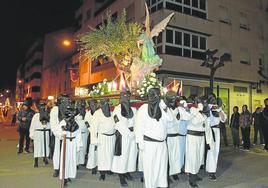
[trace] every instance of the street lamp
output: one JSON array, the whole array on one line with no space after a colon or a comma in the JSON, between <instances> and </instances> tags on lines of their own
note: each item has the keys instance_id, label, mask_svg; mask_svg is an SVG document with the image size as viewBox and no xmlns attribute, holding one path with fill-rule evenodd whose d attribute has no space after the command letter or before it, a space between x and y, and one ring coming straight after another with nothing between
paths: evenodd
<instances>
[{"instance_id":1,"label":"street lamp","mask_svg":"<svg viewBox=\"0 0 268 188\"><path fill-rule=\"evenodd\" d=\"M217 49L213 50L212 50L209 49L204 52L204 61L200 66L206 67L210 69L210 93L213 93L214 77L217 69L223 66L225 62L232 61L231 56L231 54L227 53L225 53L219 57L215 57L215 55L218 51Z\"/></svg>"},{"instance_id":2,"label":"street lamp","mask_svg":"<svg viewBox=\"0 0 268 188\"><path fill-rule=\"evenodd\" d=\"M8 93L11 91L7 90L4 92Z\"/></svg>"},{"instance_id":3,"label":"street lamp","mask_svg":"<svg viewBox=\"0 0 268 188\"><path fill-rule=\"evenodd\" d=\"M63 46L69 47L71 45L71 41L68 39L64 39L62 42Z\"/></svg>"}]
</instances>

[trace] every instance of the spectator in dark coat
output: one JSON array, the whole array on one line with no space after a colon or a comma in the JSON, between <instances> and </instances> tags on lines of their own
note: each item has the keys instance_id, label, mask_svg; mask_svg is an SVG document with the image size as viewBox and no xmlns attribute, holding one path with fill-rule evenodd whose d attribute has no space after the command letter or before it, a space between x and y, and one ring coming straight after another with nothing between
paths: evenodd
<instances>
[{"instance_id":1,"label":"spectator in dark coat","mask_svg":"<svg viewBox=\"0 0 268 188\"><path fill-rule=\"evenodd\" d=\"M19 111L18 115L19 127L18 129L20 137L19 140L19 149L18 154L23 152L24 138L26 139L26 143L25 152L28 153L29 153L30 138L29 137L29 130L32 118L34 114L34 112L31 108L30 109L31 105L29 101L25 101L23 104L23 109Z\"/></svg>"},{"instance_id":2,"label":"spectator in dark coat","mask_svg":"<svg viewBox=\"0 0 268 188\"><path fill-rule=\"evenodd\" d=\"M264 148L265 151L268 152L268 99L267 97L264 101L265 106L261 114L260 123L262 130L264 138L265 145Z\"/></svg>"},{"instance_id":3,"label":"spectator in dark coat","mask_svg":"<svg viewBox=\"0 0 268 188\"><path fill-rule=\"evenodd\" d=\"M257 107L259 108L256 108L256 110L253 114L253 118L254 122L253 120L254 128L254 141L253 145L257 145L257 144L258 132L260 136L260 144L263 144L263 135L262 130L260 124L261 114L262 116L261 111L262 110L261 107Z\"/></svg>"},{"instance_id":4,"label":"spectator in dark coat","mask_svg":"<svg viewBox=\"0 0 268 188\"><path fill-rule=\"evenodd\" d=\"M240 118L239 123L241 128L243 143L243 147L245 151L249 151L250 147L250 130L252 122L252 115L248 110L248 109L247 105L243 105L242 108L242 113L240 114Z\"/></svg>"},{"instance_id":5,"label":"spectator in dark coat","mask_svg":"<svg viewBox=\"0 0 268 188\"><path fill-rule=\"evenodd\" d=\"M233 144L234 148L239 148L240 141L239 136L239 123L240 117L239 110L238 106L234 106L233 109L233 113L231 117L230 124L230 128L231 126L232 132Z\"/></svg>"}]
</instances>

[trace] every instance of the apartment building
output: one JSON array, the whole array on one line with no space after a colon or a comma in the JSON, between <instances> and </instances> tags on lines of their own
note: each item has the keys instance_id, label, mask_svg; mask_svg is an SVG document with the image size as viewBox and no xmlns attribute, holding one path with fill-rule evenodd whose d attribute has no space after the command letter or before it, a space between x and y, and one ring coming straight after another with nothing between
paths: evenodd
<instances>
[{"instance_id":1,"label":"apartment building","mask_svg":"<svg viewBox=\"0 0 268 188\"><path fill-rule=\"evenodd\" d=\"M157 53L163 58L163 64L157 72L158 76L164 84L168 83L172 80L181 80L183 84L183 95L188 96L191 94L200 95L204 94L208 90L209 84L209 69L200 66L203 61L204 56L203 52L209 49L218 49L217 57L227 52L232 55L232 62L226 62L224 67L219 68L215 75L215 80L214 87L219 86L219 95L223 100L226 112L230 113L232 107L236 105L241 107L244 104L249 105L249 109L253 110L258 106L263 105L263 99L268 97L268 7L268 0L168 0L147 0L151 18L151 26L155 25L172 12L176 13L175 14L165 31L155 40ZM102 22L108 10L115 19L120 14L124 8L127 12L127 21L143 22L145 18L145 11L144 0L85 0L76 13L77 25L77 34L87 31L89 26L97 28ZM102 81L105 77L109 79L114 76L114 65L110 62L101 63L97 62L92 62L86 57L74 61L79 63L80 71L80 75L83 80L80 85L87 87L94 83Z\"/></svg>"}]
</instances>

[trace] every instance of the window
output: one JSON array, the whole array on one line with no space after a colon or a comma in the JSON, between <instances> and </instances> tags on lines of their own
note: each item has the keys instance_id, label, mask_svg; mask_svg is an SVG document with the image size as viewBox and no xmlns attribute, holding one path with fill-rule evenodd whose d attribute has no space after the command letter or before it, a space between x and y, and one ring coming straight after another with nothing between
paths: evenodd
<instances>
[{"instance_id":1,"label":"window","mask_svg":"<svg viewBox=\"0 0 268 188\"><path fill-rule=\"evenodd\" d=\"M200 37L200 49L206 50L206 38L202 37Z\"/></svg>"},{"instance_id":2,"label":"window","mask_svg":"<svg viewBox=\"0 0 268 188\"><path fill-rule=\"evenodd\" d=\"M249 52L247 48L240 48L240 54L241 58L240 59L240 63L245 64L250 64L250 56Z\"/></svg>"},{"instance_id":3,"label":"window","mask_svg":"<svg viewBox=\"0 0 268 188\"><path fill-rule=\"evenodd\" d=\"M170 2L166 2L166 7L167 9L179 12L182 12L182 6L180 5L175 4Z\"/></svg>"},{"instance_id":4,"label":"window","mask_svg":"<svg viewBox=\"0 0 268 188\"><path fill-rule=\"evenodd\" d=\"M147 0L147 2L148 8L150 13L156 12L157 10L161 10L163 7L163 1L165 0Z\"/></svg>"},{"instance_id":5,"label":"window","mask_svg":"<svg viewBox=\"0 0 268 188\"><path fill-rule=\"evenodd\" d=\"M259 57L259 74L260 74L266 77L268 76L268 67L267 56L263 55L265 54L260 54Z\"/></svg>"},{"instance_id":6,"label":"window","mask_svg":"<svg viewBox=\"0 0 268 188\"><path fill-rule=\"evenodd\" d=\"M40 92L40 86L34 86L30 89L32 89L32 92Z\"/></svg>"},{"instance_id":7,"label":"window","mask_svg":"<svg viewBox=\"0 0 268 188\"><path fill-rule=\"evenodd\" d=\"M249 24L247 15L244 13L240 13L240 28L244 29L249 30Z\"/></svg>"},{"instance_id":8,"label":"window","mask_svg":"<svg viewBox=\"0 0 268 188\"><path fill-rule=\"evenodd\" d=\"M196 8L200 7L198 5L198 0L192 0L192 6Z\"/></svg>"},{"instance_id":9,"label":"window","mask_svg":"<svg viewBox=\"0 0 268 188\"><path fill-rule=\"evenodd\" d=\"M168 45L166 45L165 48L166 54L173 55L183 56L182 55L182 48L170 46Z\"/></svg>"},{"instance_id":10,"label":"window","mask_svg":"<svg viewBox=\"0 0 268 188\"><path fill-rule=\"evenodd\" d=\"M37 72L36 72L32 74L30 78L30 80L37 79L41 79L41 73Z\"/></svg>"},{"instance_id":11,"label":"window","mask_svg":"<svg viewBox=\"0 0 268 188\"><path fill-rule=\"evenodd\" d=\"M30 67L32 68L33 67L42 65L42 61L38 59L36 59L31 65Z\"/></svg>"},{"instance_id":12,"label":"window","mask_svg":"<svg viewBox=\"0 0 268 188\"><path fill-rule=\"evenodd\" d=\"M206 49L206 36L202 35L198 33L191 32L181 29L174 28L172 27L168 27L166 31L164 32L166 39L166 44L164 44L165 49L165 53L171 55L181 56L189 58L199 59L203 59L204 55L204 53L203 53Z\"/></svg>"},{"instance_id":13,"label":"window","mask_svg":"<svg viewBox=\"0 0 268 188\"><path fill-rule=\"evenodd\" d=\"M206 10L206 0L200 0L200 7L199 8L203 10Z\"/></svg>"},{"instance_id":14,"label":"window","mask_svg":"<svg viewBox=\"0 0 268 188\"><path fill-rule=\"evenodd\" d=\"M175 44L181 45L182 43L182 32L176 31L175 32Z\"/></svg>"},{"instance_id":15,"label":"window","mask_svg":"<svg viewBox=\"0 0 268 188\"><path fill-rule=\"evenodd\" d=\"M173 43L173 30L168 30L167 28L166 33L166 42L169 43Z\"/></svg>"},{"instance_id":16,"label":"window","mask_svg":"<svg viewBox=\"0 0 268 188\"><path fill-rule=\"evenodd\" d=\"M186 33L184 33L184 46L189 46L190 48L190 34Z\"/></svg>"},{"instance_id":17,"label":"window","mask_svg":"<svg viewBox=\"0 0 268 188\"><path fill-rule=\"evenodd\" d=\"M184 4L186 5L190 5L190 0L184 0Z\"/></svg>"},{"instance_id":18,"label":"window","mask_svg":"<svg viewBox=\"0 0 268 188\"><path fill-rule=\"evenodd\" d=\"M147 0L147 4L149 8L150 13L152 13L159 10L164 8L175 11L180 12L185 14L194 16L199 18L206 19L207 19L206 4L206 0Z\"/></svg>"},{"instance_id":19,"label":"window","mask_svg":"<svg viewBox=\"0 0 268 188\"><path fill-rule=\"evenodd\" d=\"M221 6L219 7L220 15L220 20L219 18L220 22L228 24L232 23L231 22L228 10L226 7Z\"/></svg>"},{"instance_id":20,"label":"window","mask_svg":"<svg viewBox=\"0 0 268 188\"><path fill-rule=\"evenodd\" d=\"M194 35L192 35L192 47L194 48L198 48L199 47L198 44L198 36Z\"/></svg>"}]
</instances>

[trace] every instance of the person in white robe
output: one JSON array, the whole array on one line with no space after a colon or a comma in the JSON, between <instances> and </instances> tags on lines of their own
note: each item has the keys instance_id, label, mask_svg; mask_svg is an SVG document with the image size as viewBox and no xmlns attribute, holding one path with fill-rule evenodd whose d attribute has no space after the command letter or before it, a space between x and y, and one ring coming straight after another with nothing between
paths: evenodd
<instances>
[{"instance_id":1,"label":"person in white robe","mask_svg":"<svg viewBox=\"0 0 268 188\"><path fill-rule=\"evenodd\" d=\"M50 127L49 120L49 115L47 111L44 103L38 105L38 112L33 116L30 127L30 138L33 139L34 143L34 158L35 160L34 167L38 167L38 158L44 157L43 158L43 160L46 165L48 164L49 150Z\"/></svg>"},{"instance_id":2,"label":"person in white robe","mask_svg":"<svg viewBox=\"0 0 268 188\"><path fill-rule=\"evenodd\" d=\"M185 159L186 157L185 166L185 172L190 174L189 175L189 182L190 186L195 188L198 187L197 181L203 180L197 175L198 173L200 168L203 163L204 158L205 142L205 137L208 145L209 144L210 148L214 148L214 144L211 131L209 119L205 114L201 113L202 110L203 112L203 105L202 103L198 103L198 107L191 107L190 110L191 118L188 125L187 129L186 142L186 154Z\"/></svg>"},{"instance_id":3,"label":"person in white robe","mask_svg":"<svg viewBox=\"0 0 268 188\"><path fill-rule=\"evenodd\" d=\"M89 101L89 104L90 110L87 111L85 116L85 120L88 126L89 136L88 155L87 160L88 158L86 168L88 169L92 169L92 174L96 174L97 172L97 144L92 144L92 140L91 142L92 137L91 134L92 136L93 117L95 113L98 108L98 105L96 100L93 99Z\"/></svg>"},{"instance_id":4,"label":"person in white robe","mask_svg":"<svg viewBox=\"0 0 268 188\"><path fill-rule=\"evenodd\" d=\"M218 105L216 100L217 99L213 98L209 105L210 111L210 115L209 120L210 118L210 123L213 134L213 138L215 143L215 146L212 150L211 148L207 151L206 164L206 170L209 174L209 179L213 181L216 181L216 175L215 175L217 167L218 159L220 148L220 129L219 125L221 121L223 123L227 120L227 116L224 112L221 107L221 105ZM221 101L220 99L217 100Z\"/></svg>"},{"instance_id":5,"label":"person in white robe","mask_svg":"<svg viewBox=\"0 0 268 188\"><path fill-rule=\"evenodd\" d=\"M177 109L178 109L180 116L179 123L178 121L179 127L179 164L179 169L182 171L180 172L184 172L185 157L186 147L186 143L187 127L189 120L191 116L189 110L188 112L188 108L187 103L185 98L181 98L179 102L179 105Z\"/></svg>"},{"instance_id":6,"label":"person in white robe","mask_svg":"<svg viewBox=\"0 0 268 188\"><path fill-rule=\"evenodd\" d=\"M62 137L56 137L56 132L61 131L61 127L59 125L60 121L63 120L63 112L64 114L62 107L60 106L64 106L64 105L68 99L68 96L64 94L62 94L57 98L56 105L51 109L50 114L50 122L52 134L55 136L54 150L53 155L53 166L54 170L53 177L58 177L59 175L60 159L60 155L61 147ZM62 110L60 110L61 108Z\"/></svg>"},{"instance_id":7,"label":"person in white robe","mask_svg":"<svg viewBox=\"0 0 268 188\"><path fill-rule=\"evenodd\" d=\"M84 118L86 113L85 104L85 102L84 101L80 101L78 104L78 113L79 113L75 118L76 121L79 126L80 130L81 130L83 146L82 150L80 150L78 157L78 164L83 166L87 165L85 164L85 160L87 151L87 145L89 132Z\"/></svg>"},{"instance_id":8,"label":"person in white robe","mask_svg":"<svg viewBox=\"0 0 268 188\"><path fill-rule=\"evenodd\" d=\"M101 107L101 108L96 111L93 116L93 120L91 136L91 143L95 145L97 144L97 151L98 161L97 165L101 175L99 179L104 182L106 173L110 172L112 168L112 163L114 154L115 144L115 123L113 117L112 117L109 105L109 101L106 97L100 101Z\"/></svg>"},{"instance_id":9,"label":"person in white robe","mask_svg":"<svg viewBox=\"0 0 268 188\"><path fill-rule=\"evenodd\" d=\"M66 186L67 182L71 181L71 178L75 178L77 173L77 168L78 162L77 164L77 159L79 152L83 149L83 145L81 131L78 124L76 123L75 118L75 114L74 109L70 106L72 105L68 105L66 108L64 118L60 123L59 126L62 129L57 129L55 136L62 139L66 138L66 143L62 142L61 151L60 169L60 173L59 177L62 181L63 178ZM65 145L65 154L64 151L64 143Z\"/></svg>"},{"instance_id":10,"label":"person in white robe","mask_svg":"<svg viewBox=\"0 0 268 188\"><path fill-rule=\"evenodd\" d=\"M167 174L168 160L167 145L165 140L167 135L166 123L172 119L166 112L167 108L163 101L160 108L160 88L150 88L148 92L148 104L143 104L139 109L137 113L136 124L138 125L134 126L138 129L136 132L137 140L139 149L142 150L142 157L144 177L145 187L148 188L164 187L168 187Z\"/></svg>"},{"instance_id":11,"label":"person in white robe","mask_svg":"<svg viewBox=\"0 0 268 188\"><path fill-rule=\"evenodd\" d=\"M130 92L121 92L120 97L120 105L116 106L113 112L114 119L115 119L116 138L115 154L113 158L112 171L118 174L119 176L121 186L128 186L126 179L133 180L129 172L136 172L137 150L137 146L135 140L134 128L136 113L136 109L130 106Z\"/></svg>"},{"instance_id":12,"label":"person in white robe","mask_svg":"<svg viewBox=\"0 0 268 188\"><path fill-rule=\"evenodd\" d=\"M176 107L176 101L177 97L175 92L171 91L167 92L164 98L164 101L168 108L167 109L167 113L170 113L171 118L172 117L171 121L168 121L166 125L167 127L167 138L168 158L169 176L172 176L175 181L179 181L179 179L178 175L181 171L179 164L180 166L180 155L179 150L180 152L179 137L179 127L178 120L180 119L179 115L180 115L178 110ZM169 184L173 182L170 177L169 180Z\"/></svg>"}]
</instances>

